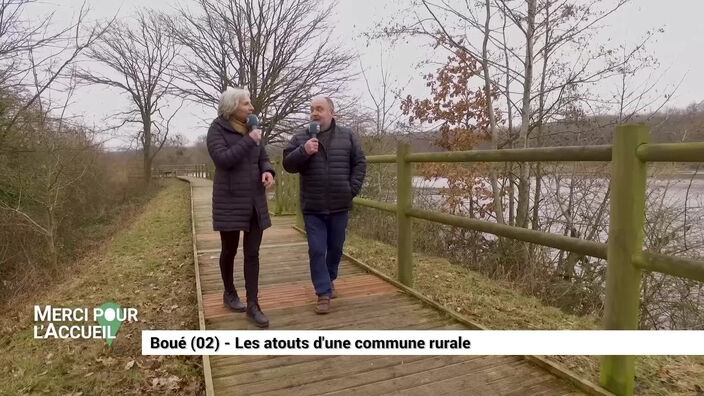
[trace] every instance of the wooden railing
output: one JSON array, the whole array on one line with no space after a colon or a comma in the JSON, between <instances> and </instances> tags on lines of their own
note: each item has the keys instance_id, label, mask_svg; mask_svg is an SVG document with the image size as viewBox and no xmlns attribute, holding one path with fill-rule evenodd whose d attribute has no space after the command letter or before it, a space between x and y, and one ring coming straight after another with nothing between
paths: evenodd
<instances>
[{"instance_id":1,"label":"wooden railing","mask_svg":"<svg viewBox=\"0 0 704 396\"><path fill-rule=\"evenodd\" d=\"M180 165L161 165L157 166L152 169L152 177L157 178L181 176L191 176L203 178L212 179L215 171L213 164L188 164L184 165L178 164Z\"/></svg>"},{"instance_id":2,"label":"wooden railing","mask_svg":"<svg viewBox=\"0 0 704 396\"><path fill-rule=\"evenodd\" d=\"M412 219L415 218L492 234L502 237L528 242L607 260L606 291L603 327L609 330L630 330L638 328L641 278L641 270L653 271L704 282L704 262L652 253L643 250L646 194L647 162L704 162L704 143L650 144L648 127L639 124L619 126L614 136L613 145L601 146L538 148L430 153L412 153L407 143L399 145L396 155L367 156L367 163L395 163L397 168L397 203L392 204L361 198L354 198L355 204L395 213L397 218L398 236L397 260L399 282L412 287L414 280L414 268L412 252ZM505 162L510 161L611 161L611 205L608 244L544 232L412 207L412 163L445 162ZM635 360L633 356L604 356L601 363L600 384L615 394L630 395L634 390Z\"/></svg>"}]
</instances>

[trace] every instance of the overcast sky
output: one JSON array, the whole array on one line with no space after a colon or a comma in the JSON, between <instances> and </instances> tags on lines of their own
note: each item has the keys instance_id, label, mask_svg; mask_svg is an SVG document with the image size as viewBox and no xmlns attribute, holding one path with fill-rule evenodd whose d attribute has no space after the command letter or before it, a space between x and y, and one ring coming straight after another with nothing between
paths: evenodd
<instances>
[{"instance_id":1,"label":"overcast sky","mask_svg":"<svg viewBox=\"0 0 704 396\"><path fill-rule=\"evenodd\" d=\"M661 71L667 71L662 82L663 87L672 86L684 79L669 107L681 107L704 100L704 24L700 23L704 11L704 0L634 0L610 19L609 24L599 35L604 41L609 37L618 42L629 44L635 43L647 30L661 27L666 30L649 47L650 52L661 62ZM429 50L413 45L395 48L379 43L368 43L360 34L371 29L379 20L393 15L408 2L399 0L339 0L335 14L336 35L345 47L358 53L372 83L378 80L379 59L383 56L385 65L396 79L404 84L410 80L407 90L410 94L421 95L425 93L425 84L414 66L422 59L429 56ZM128 101L114 90L100 87L84 87L77 92L71 108L71 113L82 115L88 123L99 123L109 115L126 108ZM152 8L168 11L178 4L188 4L188 0L152 0L148 2L141 0L124 0L120 1L88 0L91 11L91 18L108 18L116 13L123 17L132 15L137 8L146 5ZM213 119L216 110L189 104L185 106L175 120L176 133L184 135L190 142L207 132L207 126L201 119ZM29 10L31 15L37 17L55 11L53 20L56 25L64 25L74 19L83 0L40 1ZM366 94L366 87L361 81L351 86L351 91L360 95ZM614 88L609 86L600 86L600 90L606 92Z\"/></svg>"}]
</instances>

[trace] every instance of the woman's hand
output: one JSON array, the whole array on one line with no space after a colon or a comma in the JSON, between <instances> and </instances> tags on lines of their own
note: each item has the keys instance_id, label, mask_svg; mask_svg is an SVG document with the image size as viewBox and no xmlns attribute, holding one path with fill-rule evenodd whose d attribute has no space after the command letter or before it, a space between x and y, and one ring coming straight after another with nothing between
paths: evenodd
<instances>
[{"instance_id":1,"label":"woman's hand","mask_svg":"<svg viewBox=\"0 0 704 396\"><path fill-rule=\"evenodd\" d=\"M261 140L261 136L262 132L260 129L253 129L253 130L249 132L249 136L258 144L259 144Z\"/></svg>"},{"instance_id":2,"label":"woman's hand","mask_svg":"<svg viewBox=\"0 0 704 396\"><path fill-rule=\"evenodd\" d=\"M266 189L274 185L274 179L273 175L269 172L264 172L262 175L262 182Z\"/></svg>"}]
</instances>

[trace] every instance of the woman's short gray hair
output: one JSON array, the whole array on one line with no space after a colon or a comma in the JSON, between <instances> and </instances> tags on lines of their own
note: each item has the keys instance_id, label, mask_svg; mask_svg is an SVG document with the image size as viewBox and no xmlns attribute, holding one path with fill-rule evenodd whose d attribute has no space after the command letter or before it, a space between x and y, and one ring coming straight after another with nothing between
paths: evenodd
<instances>
[{"instance_id":1,"label":"woman's short gray hair","mask_svg":"<svg viewBox=\"0 0 704 396\"><path fill-rule=\"evenodd\" d=\"M239 88L227 87L225 91L221 95L218 110L218 115L228 120L240 104L243 99L250 99L250 94L247 90Z\"/></svg>"}]
</instances>

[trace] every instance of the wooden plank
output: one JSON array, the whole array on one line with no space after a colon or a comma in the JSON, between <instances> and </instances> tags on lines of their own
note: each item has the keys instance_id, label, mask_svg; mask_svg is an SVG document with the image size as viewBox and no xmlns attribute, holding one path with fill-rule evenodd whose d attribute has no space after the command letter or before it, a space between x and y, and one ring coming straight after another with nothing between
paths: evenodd
<instances>
[{"instance_id":1,"label":"wooden plank","mask_svg":"<svg viewBox=\"0 0 704 396\"><path fill-rule=\"evenodd\" d=\"M260 267L260 277L259 282L260 286L269 284L310 282L310 274L308 268L302 269L285 271L285 270L280 271L273 269ZM216 273L211 270L207 273L200 272L204 281L209 281L216 280L221 282L221 276L218 268ZM357 274L361 274L362 272L353 268L343 268L341 265L339 276L340 278L351 275ZM242 270L242 264L235 267L235 282L244 282L244 277ZM220 284L220 291L222 291L222 284Z\"/></svg>"},{"instance_id":2,"label":"wooden plank","mask_svg":"<svg viewBox=\"0 0 704 396\"><path fill-rule=\"evenodd\" d=\"M267 311L316 304L317 298L313 286L309 283L302 282L269 288L260 288L259 295L259 303L262 310ZM342 279L337 283L336 287L340 294L340 298L353 298L363 296L395 293L396 289L375 277L368 275L359 275ZM204 295L203 300L206 318L229 316L232 312L223 306L221 293Z\"/></svg>"},{"instance_id":3,"label":"wooden plank","mask_svg":"<svg viewBox=\"0 0 704 396\"><path fill-rule=\"evenodd\" d=\"M398 303L374 310L367 309L367 307L378 306L380 301L387 300L377 298L377 296L366 297L366 304L349 307L346 303L335 306L336 300L333 300L333 311L329 314L321 316L315 313L312 306L296 307L288 309L265 312L270 320L270 324L278 329L297 329L364 328L367 324L373 327L377 324L379 328L392 326L395 321L399 323L413 323L419 319L421 315L409 318L395 318L390 321L389 316L395 312L408 314L417 308L416 303L405 299ZM221 329L234 328L244 321L244 314L233 313L229 317L206 319L212 329ZM349 301L350 305L353 301L361 299ZM433 313L427 314L432 317ZM228 321L235 321L229 324ZM385 321L388 325L384 326Z\"/></svg>"},{"instance_id":4,"label":"wooden plank","mask_svg":"<svg viewBox=\"0 0 704 396\"><path fill-rule=\"evenodd\" d=\"M310 276L308 268L292 272L272 273L272 270L265 268L260 268L260 279L259 284L260 288L279 284L290 283L310 283ZM204 270L201 268L201 280L204 293L209 294L216 293L221 294L223 291L223 287L220 273L218 268L216 273L210 272L204 274ZM244 291L244 277L242 271L241 265L235 267L235 285L238 291ZM344 265L340 267L340 278L350 275L360 274L364 272L357 268Z\"/></svg>"},{"instance_id":5,"label":"wooden plank","mask_svg":"<svg viewBox=\"0 0 704 396\"><path fill-rule=\"evenodd\" d=\"M319 373L306 373L296 380L278 384L265 383L257 384L256 391L265 394L294 395L328 393L359 385L373 383L401 377L411 378L433 370L440 369L462 362L476 360L482 360L482 357L472 356L428 356L415 360L407 359L410 357L386 356L381 360L366 361L366 364L358 364L354 367L343 367L340 371L333 367ZM490 359L486 362L494 364L494 359ZM300 383L300 385L281 387L287 385Z\"/></svg>"},{"instance_id":6,"label":"wooden plank","mask_svg":"<svg viewBox=\"0 0 704 396\"><path fill-rule=\"evenodd\" d=\"M359 394L370 395L382 395L417 388L430 389L424 394L436 394L435 387L437 383L465 375L469 372L477 373L501 366L507 367L521 359L516 357L486 356L476 356L454 363L450 363L438 368L408 375L396 376L381 381L370 381L376 377L371 376L367 378L369 382L346 387L335 394L346 395L355 395ZM481 387L487 390L492 390L486 378L480 378L475 381L470 388L453 388L456 390L467 391L472 394Z\"/></svg>"},{"instance_id":7,"label":"wooden plank","mask_svg":"<svg viewBox=\"0 0 704 396\"><path fill-rule=\"evenodd\" d=\"M282 248L286 249L286 251L290 251L289 247L300 247L302 246L307 248L307 244L306 240L301 242L283 243L262 244L260 247L260 251L263 250ZM221 248L214 249L205 250L197 252L199 255L209 253L219 253L221 250ZM239 246L242 246L242 242L241 240Z\"/></svg>"},{"instance_id":8,"label":"wooden plank","mask_svg":"<svg viewBox=\"0 0 704 396\"><path fill-rule=\"evenodd\" d=\"M435 357L421 356L402 357L394 356L340 356L331 364L325 360L309 363L294 364L283 369L277 367L270 370L260 370L255 374L258 382L251 382L252 374L243 374L213 380L219 386L235 386L243 394L261 394L269 392L276 394L295 394L302 395L320 393L320 382L323 382L322 388L331 389L342 380L353 378L363 377L375 372L382 372L389 376L391 371L400 370L417 372L422 371L426 368L442 366L445 359ZM466 357L450 357L454 359L462 359ZM383 368L389 368L389 371L382 371ZM250 381L245 384L240 381ZM405 360L405 364L400 363Z\"/></svg>"},{"instance_id":9,"label":"wooden plank","mask_svg":"<svg viewBox=\"0 0 704 396\"><path fill-rule=\"evenodd\" d=\"M247 374L260 371L265 372L277 369L281 369L306 363L317 362L321 362L324 364L332 364L336 360L337 356L270 356L269 359L263 359L255 361L245 361L231 360L223 362L217 366L219 370L215 377L221 378L228 377L233 377L239 374L244 374L241 378L241 383L255 382L261 379L256 376L246 377Z\"/></svg>"}]
</instances>

